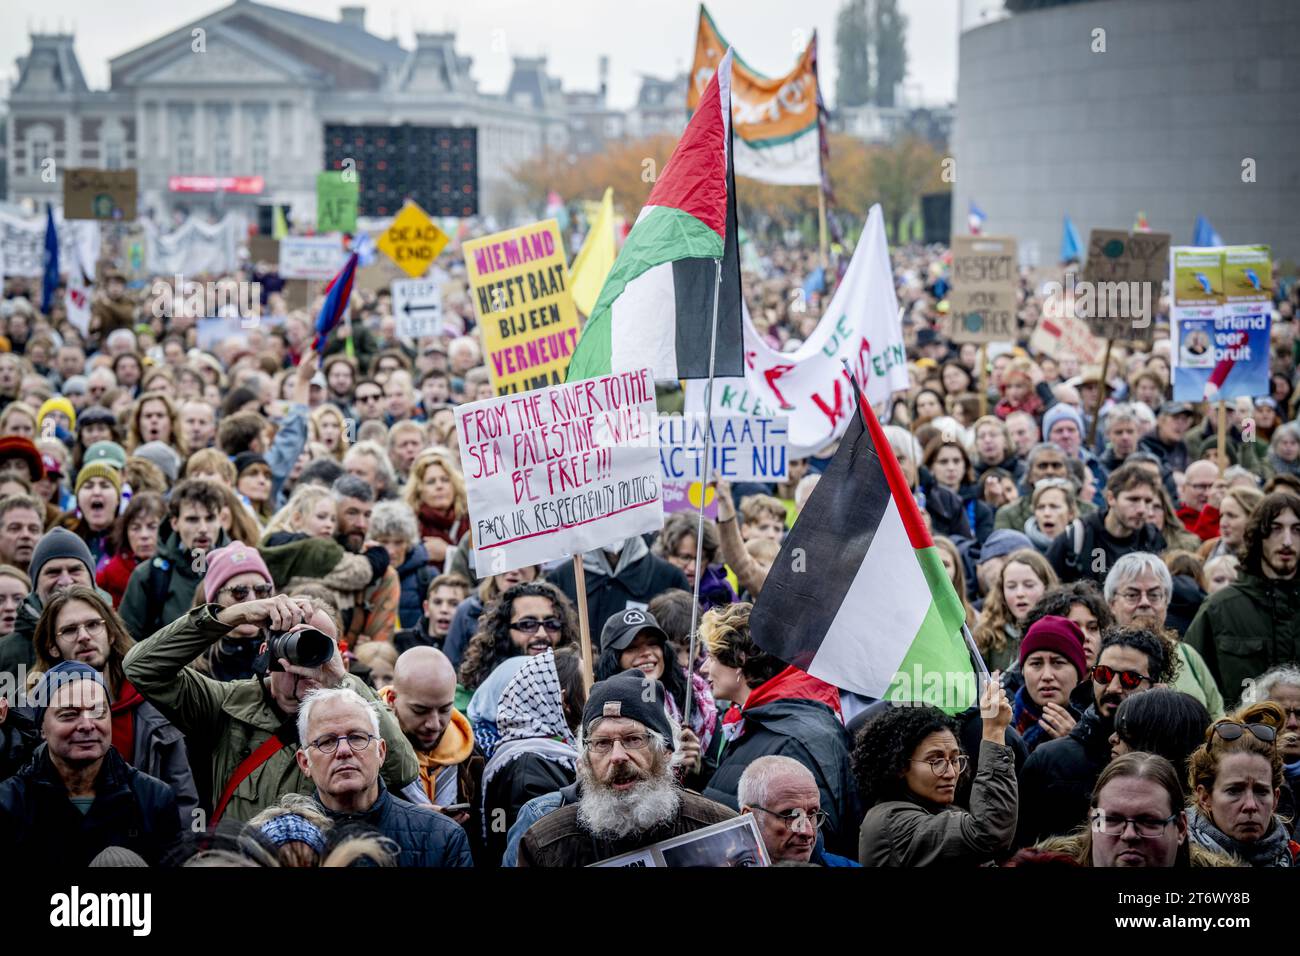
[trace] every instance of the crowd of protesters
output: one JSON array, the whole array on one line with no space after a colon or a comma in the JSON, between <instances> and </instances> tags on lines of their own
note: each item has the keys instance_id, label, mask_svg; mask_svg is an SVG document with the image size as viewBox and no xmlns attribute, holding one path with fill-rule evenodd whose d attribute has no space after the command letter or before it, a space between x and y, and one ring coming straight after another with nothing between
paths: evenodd
<instances>
[{"instance_id":1,"label":"crowd of protesters","mask_svg":"<svg viewBox=\"0 0 1300 956\"><path fill-rule=\"evenodd\" d=\"M783 484L718 487L718 516L698 534L694 515L670 516L660 533L618 541L582 556L595 683L584 680L574 564L568 561L477 575L454 409L493 394L465 288L446 294L446 333L414 341L399 337L387 290L358 288L343 323L313 352L313 315L270 290L259 321L202 350L194 316L158 310L148 284L105 269L85 332L70 322L60 293L43 315L36 283L10 278L0 312L0 850L39 851L68 865L334 866L577 866L599 862L751 813L771 862L786 865L1292 866L1300 755L1300 457L1293 284L1278 282L1270 394L1229 403L1222 437L1213 408L1172 401L1168 339L1114 345L1106 369L1026 350L1028 334L1044 307L1034 277L1021 281L1021 339L984 350L947 339L948 275L943 250L912 247L894 253L912 386L880 411L889 440L931 529L991 679L967 711L862 699L776 658L750 639L749 611L833 448L793 463ZM834 282L808 249L746 249L746 291L756 328L778 349L792 350L813 332ZM264 262L217 281L277 281ZM661 409L681 409L680 389L660 385Z\"/></svg>"}]
</instances>

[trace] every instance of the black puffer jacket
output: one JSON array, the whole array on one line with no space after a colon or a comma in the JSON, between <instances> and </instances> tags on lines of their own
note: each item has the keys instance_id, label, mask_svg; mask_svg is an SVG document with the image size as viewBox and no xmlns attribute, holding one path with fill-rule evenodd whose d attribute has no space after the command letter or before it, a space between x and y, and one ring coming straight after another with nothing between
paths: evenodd
<instances>
[{"instance_id":1,"label":"black puffer jacket","mask_svg":"<svg viewBox=\"0 0 1300 956\"><path fill-rule=\"evenodd\" d=\"M536 753L524 753L499 769L487 785L484 792L484 811L486 823L486 859L499 863L506 849L509 829L514 823L523 805L533 798L557 791L574 784L575 778L574 771L556 761Z\"/></svg>"},{"instance_id":2,"label":"black puffer jacket","mask_svg":"<svg viewBox=\"0 0 1300 956\"><path fill-rule=\"evenodd\" d=\"M4 781L16 773L29 762L34 751L41 743L39 732L30 719L14 709L10 709L3 724L0 724L0 781Z\"/></svg>"},{"instance_id":3,"label":"black puffer jacket","mask_svg":"<svg viewBox=\"0 0 1300 956\"><path fill-rule=\"evenodd\" d=\"M472 867L473 863L468 840L463 828L444 815L427 808L418 807L392 796L380 779L378 798L367 811L359 813L341 813L328 810L322 804L322 809L336 824L363 823L374 828L400 846L398 867Z\"/></svg>"},{"instance_id":4,"label":"black puffer jacket","mask_svg":"<svg viewBox=\"0 0 1300 956\"><path fill-rule=\"evenodd\" d=\"M856 854L857 832L862 815L850 761L851 741L847 730L833 709L819 700L783 694L780 698L744 709L744 731L724 749L717 769L702 795L735 810L739 809L737 796L739 780L746 767L760 756L783 755L797 760L811 771L818 784L821 808L830 815L823 831L830 852L851 856ZM781 680L788 671L759 686ZM791 693L799 693L797 682L791 685Z\"/></svg>"},{"instance_id":5,"label":"black puffer jacket","mask_svg":"<svg viewBox=\"0 0 1300 956\"><path fill-rule=\"evenodd\" d=\"M1044 743L1031 753L1020 775L1020 814L1017 831L1016 846L1031 845L1048 836L1067 834L1085 822L1095 783L1111 756L1109 739L1113 729L1113 718L1102 718L1094 704L1087 709L1066 737Z\"/></svg>"},{"instance_id":6,"label":"black puffer jacket","mask_svg":"<svg viewBox=\"0 0 1300 956\"><path fill-rule=\"evenodd\" d=\"M135 852L154 865L181 833L176 798L170 785L128 766L115 750L109 748L95 782L95 801L84 816L69 799L66 789L48 755L47 745L42 745L27 765L12 778L0 784L0 859L56 862L61 867L82 868L107 846L122 846Z\"/></svg>"}]
</instances>

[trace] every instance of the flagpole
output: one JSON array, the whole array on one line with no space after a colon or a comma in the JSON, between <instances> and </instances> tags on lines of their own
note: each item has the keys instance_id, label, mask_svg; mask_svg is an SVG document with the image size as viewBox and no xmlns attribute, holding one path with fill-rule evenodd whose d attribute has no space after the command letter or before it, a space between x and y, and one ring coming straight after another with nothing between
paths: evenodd
<instances>
[{"instance_id":1,"label":"flagpole","mask_svg":"<svg viewBox=\"0 0 1300 956\"><path fill-rule=\"evenodd\" d=\"M700 583L704 570L702 566L703 544L703 529L706 491L711 470L711 429L712 397L716 360L716 342L721 281L721 257L715 260L715 292L712 313L709 359L709 371L705 394L705 437L703 461L700 468L700 496L697 523L697 540L688 662L687 666L686 697L683 709L683 728L689 729L693 690L693 676L697 650L697 630L699 618Z\"/></svg>"},{"instance_id":2,"label":"flagpole","mask_svg":"<svg viewBox=\"0 0 1300 956\"><path fill-rule=\"evenodd\" d=\"M583 561L583 554L580 552L572 556L575 576L575 585L580 631L580 644L584 690L589 696L594 680L593 654L590 637L589 613Z\"/></svg>"},{"instance_id":3,"label":"flagpole","mask_svg":"<svg viewBox=\"0 0 1300 956\"><path fill-rule=\"evenodd\" d=\"M963 621L961 631L980 679L980 692L982 695L983 687L990 683L991 677L967 623Z\"/></svg>"}]
</instances>

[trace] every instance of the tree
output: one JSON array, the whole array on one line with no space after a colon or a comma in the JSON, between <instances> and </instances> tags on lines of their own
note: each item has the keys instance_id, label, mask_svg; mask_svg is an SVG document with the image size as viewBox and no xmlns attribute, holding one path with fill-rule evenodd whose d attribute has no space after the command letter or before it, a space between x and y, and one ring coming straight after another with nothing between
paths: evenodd
<instances>
[{"instance_id":1,"label":"tree","mask_svg":"<svg viewBox=\"0 0 1300 956\"><path fill-rule=\"evenodd\" d=\"M872 101L874 94L870 29L871 25L868 8L868 0L850 0L838 13L835 39L838 63L838 73L836 79L836 104L838 108L859 106Z\"/></svg>"},{"instance_id":2,"label":"tree","mask_svg":"<svg viewBox=\"0 0 1300 956\"><path fill-rule=\"evenodd\" d=\"M873 38L874 43L875 79L875 102L877 106L890 107L895 106L895 89L904 79L906 74L907 56L905 37L907 18L898 11L897 0L875 0L875 11Z\"/></svg>"},{"instance_id":3,"label":"tree","mask_svg":"<svg viewBox=\"0 0 1300 956\"><path fill-rule=\"evenodd\" d=\"M951 187L942 182L942 156L929 144L910 135L898 143L874 148L870 161L871 181L875 197L881 204L887 225L894 236L899 236L902 219L924 193L946 191Z\"/></svg>"}]
</instances>

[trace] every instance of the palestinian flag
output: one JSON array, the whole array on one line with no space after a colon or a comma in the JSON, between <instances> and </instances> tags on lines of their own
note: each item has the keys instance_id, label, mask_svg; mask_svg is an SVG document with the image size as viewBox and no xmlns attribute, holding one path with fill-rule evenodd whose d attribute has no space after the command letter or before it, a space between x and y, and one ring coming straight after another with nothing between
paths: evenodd
<instances>
[{"instance_id":1,"label":"palestinian flag","mask_svg":"<svg viewBox=\"0 0 1300 956\"><path fill-rule=\"evenodd\" d=\"M962 631L964 613L897 460L870 406L858 395L859 408L834 457L799 516L767 578L750 618L751 636L760 647L828 683L872 698L926 702L955 714L977 703L977 682Z\"/></svg>"},{"instance_id":2,"label":"palestinian flag","mask_svg":"<svg viewBox=\"0 0 1300 956\"><path fill-rule=\"evenodd\" d=\"M656 380L707 378L717 261L722 260L721 288L719 292L715 374L720 377L743 376L740 278L733 169L730 85L732 54L728 51L630 232L602 288L570 361L566 380L571 381L650 367Z\"/></svg>"}]
</instances>

